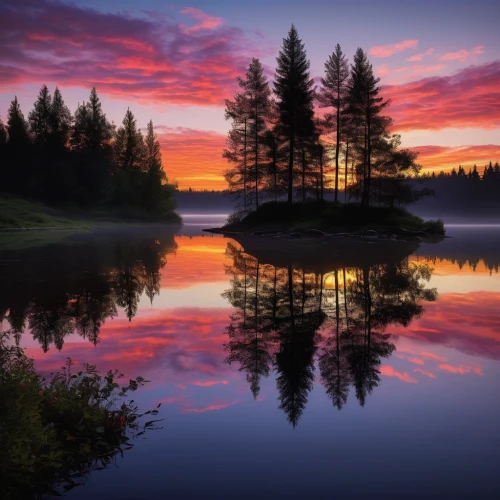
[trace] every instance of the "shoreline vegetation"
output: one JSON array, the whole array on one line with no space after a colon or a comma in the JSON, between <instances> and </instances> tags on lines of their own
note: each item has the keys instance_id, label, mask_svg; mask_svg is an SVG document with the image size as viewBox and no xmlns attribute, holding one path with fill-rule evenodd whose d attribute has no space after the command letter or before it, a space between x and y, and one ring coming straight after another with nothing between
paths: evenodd
<instances>
[{"instance_id":1,"label":"shoreline vegetation","mask_svg":"<svg viewBox=\"0 0 500 500\"><path fill-rule=\"evenodd\" d=\"M149 223L182 224L182 218L174 211L163 214L156 214L134 207L127 207L105 206L84 210L79 207L55 206L49 206L39 201L22 198L6 194L0 194L0 232L34 231L45 230L70 230L74 231L85 230L102 227L111 227L117 225L128 225Z\"/></svg>"},{"instance_id":2,"label":"shoreline vegetation","mask_svg":"<svg viewBox=\"0 0 500 500\"><path fill-rule=\"evenodd\" d=\"M8 109L6 125L0 120L0 189L6 196L0 194L0 227L70 227L95 224L95 220L115 222L120 219L151 222L180 222L180 218L175 212L176 204L173 195L176 186L169 182L162 164L161 146L151 120L143 130L139 127L133 114L128 108L120 127L107 120L95 87L91 91L88 101L80 103L73 115L65 104L60 90L56 87L52 95L43 84L26 121L16 96ZM42 204L47 204L50 208L44 208Z\"/></svg>"},{"instance_id":3,"label":"shoreline vegetation","mask_svg":"<svg viewBox=\"0 0 500 500\"><path fill-rule=\"evenodd\" d=\"M402 208L379 207L363 205L356 203L323 202L289 203L283 202L269 202L262 205L258 211L251 212L241 219L236 216L230 216L226 225L220 228L205 229L206 232L217 233L233 237L244 236L261 236L291 239L315 238L324 240L349 238L369 241L378 240L399 241L420 240L446 236L443 221L439 220L426 221Z\"/></svg>"}]
</instances>

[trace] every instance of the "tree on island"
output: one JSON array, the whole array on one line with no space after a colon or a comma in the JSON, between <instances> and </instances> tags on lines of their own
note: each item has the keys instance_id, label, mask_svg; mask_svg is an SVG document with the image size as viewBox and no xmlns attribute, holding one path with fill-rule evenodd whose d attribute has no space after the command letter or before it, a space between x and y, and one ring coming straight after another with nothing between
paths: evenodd
<instances>
[{"instance_id":1,"label":"tree on island","mask_svg":"<svg viewBox=\"0 0 500 500\"><path fill-rule=\"evenodd\" d=\"M274 85L274 91L276 95L279 118L275 129L282 142L284 143L288 158L287 175L287 202L292 203L293 199L295 156L297 146L304 148L304 143L311 139L315 131L313 118L314 114L313 106L314 98L314 81L310 78L309 69L310 64L303 44L294 25L292 25L287 38L285 38L277 59L276 78ZM305 167L303 163L303 180Z\"/></svg>"},{"instance_id":2,"label":"tree on island","mask_svg":"<svg viewBox=\"0 0 500 500\"><path fill-rule=\"evenodd\" d=\"M244 78L239 78L238 83L242 91L236 95L233 101L226 100L226 118L232 120L232 128L228 138L227 147L222 155L234 166L225 173L225 177L229 185L229 190L238 197L243 198L243 208L245 212L249 206L255 205L256 210L259 206L259 192L262 188L262 180L265 174L265 149L268 144L266 140L268 132L268 128L274 104L271 100L271 93L268 82L264 75L262 65L258 59L253 58Z\"/></svg>"}]
</instances>

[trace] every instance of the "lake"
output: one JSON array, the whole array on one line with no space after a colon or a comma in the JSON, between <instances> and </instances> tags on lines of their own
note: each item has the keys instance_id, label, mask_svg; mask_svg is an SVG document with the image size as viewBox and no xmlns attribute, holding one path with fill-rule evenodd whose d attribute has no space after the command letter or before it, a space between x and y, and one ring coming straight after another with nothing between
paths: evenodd
<instances>
[{"instance_id":1,"label":"lake","mask_svg":"<svg viewBox=\"0 0 500 500\"><path fill-rule=\"evenodd\" d=\"M162 429L147 432L107 470L95 471L64 497L68 499L322 498L416 498L491 499L499 495L498 468L500 461L500 226L448 226L448 238L438 243L415 242L387 244L368 242L352 247L332 244L320 247L309 242L297 252L290 241L278 241L271 251L253 241L238 241L201 232L201 228L220 225L224 217L190 215L180 232L165 227L101 230L88 234L61 235L52 243L6 244L0 250L0 320L45 375L61 368L69 356L78 364L93 363L102 372L118 368L127 378L141 376L150 381L133 396L145 411L161 403Z\"/></svg>"}]
</instances>

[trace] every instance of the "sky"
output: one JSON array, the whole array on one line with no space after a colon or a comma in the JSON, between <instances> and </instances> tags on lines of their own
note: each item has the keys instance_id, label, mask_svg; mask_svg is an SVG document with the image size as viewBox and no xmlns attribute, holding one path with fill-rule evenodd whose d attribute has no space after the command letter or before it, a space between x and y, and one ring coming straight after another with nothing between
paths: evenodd
<instances>
[{"instance_id":1,"label":"sky","mask_svg":"<svg viewBox=\"0 0 500 500\"><path fill-rule=\"evenodd\" d=\"M278 50L292 23L296 25L311 62L310 73L318 82L324 71L324 63L338 42L350 59L358 46L366 50L382 88L382 95L392 100L387 112L394 120L393 132L402 134L402 145L420 151L419 161L426 170L448 170L461 164L467 167L500 160L500 2L484 0L470 1L452 0L410 2L404 1L265 1L239 2L231 0L205 1L188 0L184 3L169 3L158 0L122 0L118 3L111 0L52 1L48 0L3 0L0 4L0 116L4 121L10 101L17 94L26 117L41 85L46 83L52 91L57 84L71 110L88 97L91 87L96 86L108 118L119 126L129 106L142 128L152 118L161 143L164 167L170 180L178 182L180 189L224 189L223 172L228 166L222 155L229 124L224 118L224 100L232 98L237 90L236 78L244 73L252 57L258 57L264 65L268 78L272 82Z\"/></svg>"}]
</instances>

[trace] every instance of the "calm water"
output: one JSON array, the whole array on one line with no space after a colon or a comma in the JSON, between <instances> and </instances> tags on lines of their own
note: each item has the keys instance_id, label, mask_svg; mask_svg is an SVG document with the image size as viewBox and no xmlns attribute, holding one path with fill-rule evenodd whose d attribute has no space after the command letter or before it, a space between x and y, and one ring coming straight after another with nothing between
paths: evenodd
<instances>
[{"instance_id":1,"label":"calm water","mask_svg":"<svg viewBox=\"0 0 500 500\"><path fill-rule=\"evenodd\" d=\"M109 470L95 471L86 482L66 495L68 499L261 498L395 498L498 499L500 447L500 227L449 227L451 238L437 244L410 244L397 247L365 244L362 248L316 247L295 252L286 241L267 251L252 243L204 235L200 228L220 224L220 220L192 216L179 234L167 229L105 232L68 237L54 244L0 250L0 317L3 329L13 328L39 370L47 373L61 367L67 357L96 364L102 372L115 367L132 378L140 375L152 381L134 397L144 409L162 401L163 429L147 434Z\"/></svg>"}]
</instances>

